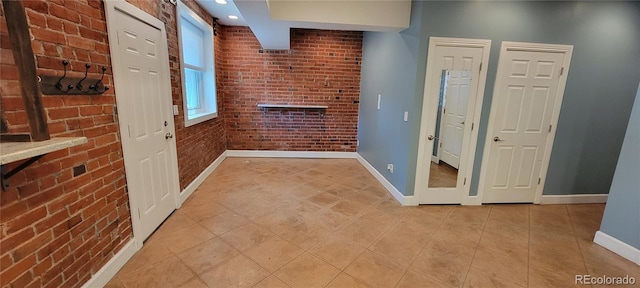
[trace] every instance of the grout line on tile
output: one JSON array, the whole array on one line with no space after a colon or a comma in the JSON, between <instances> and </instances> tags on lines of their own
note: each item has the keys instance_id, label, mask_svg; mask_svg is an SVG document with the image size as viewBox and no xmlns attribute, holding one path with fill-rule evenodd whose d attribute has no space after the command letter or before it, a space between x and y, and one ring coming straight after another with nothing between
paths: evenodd
<instances>
[{"instance_id":1,"label":"grout line on tile","mask_svg":"<svg viewBox=\"0 0 640 288\"><path fill-rule=\"evenodd\" d=\"M474 253L466 273L465 276L464 280L462 281L462 285L467 282L466 281L474 261L480 244L484 235L485 226L493 211L494 206L489 204L490 210L487 216L482 225L482 231L479 239L478 242L475 247Z\"/></svg>"}]
</instances>

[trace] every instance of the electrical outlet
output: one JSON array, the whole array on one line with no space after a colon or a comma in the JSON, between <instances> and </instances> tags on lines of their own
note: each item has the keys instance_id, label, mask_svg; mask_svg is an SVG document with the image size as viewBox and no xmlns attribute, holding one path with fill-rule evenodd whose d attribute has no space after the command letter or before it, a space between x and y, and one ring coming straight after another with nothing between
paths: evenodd
<instances>
[{"instance_id":1,"label":"electrical outlet","mask_svg":"<svg viewBox=\"0 0 640 288\"><path fill-rule=\"evenodd\" d=\"M394 168L393 165L394 164L389 164L388 163L387 168L390 172L391 173L393 173Z\"/></svg>"}]
</instances>

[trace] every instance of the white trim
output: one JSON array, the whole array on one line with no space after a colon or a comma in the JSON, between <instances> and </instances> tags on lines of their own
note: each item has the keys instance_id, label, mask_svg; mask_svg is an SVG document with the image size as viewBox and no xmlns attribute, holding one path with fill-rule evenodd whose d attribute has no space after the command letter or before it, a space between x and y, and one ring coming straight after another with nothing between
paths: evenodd
<instances>
[{"instance_id":1,"label":"white trim","mask_svg":"<svg viewBox=\"0 0 640 288\"><path fill-rule=\"evenodd\" d=\"M347 159L355 159L357 152L341 152L319 151L280 151L258 150L226 150L226 157L243 157L270 158L324 158Z\"/></svg>"},{"instance_id":2,"label":"white trim","mask_svg":"<svg viewBox=\"0 0 640 288\"><path fill-rule=\"evenodd\" d=\"M460 162L460 167L464 167L464 175L459 175L456 189L448 189L447 193L457 193L457 189L462 189L460 199L456 199L451 202L449 201L445 204L459 203L467 205L475 205L475 200L469 199L469 195L478 138L479 126L485 92L486 81L491 47L491 40L479 39L451 38L439 37L430 37L429 42L428 55L423 96L422 112L420 126L419 141L416 170L415 184L414 194L417 202L431 203L428 196L428 181L430 161L433 159L430 153L431 149L426 149L427 145L433 143L427 140L427 136L434 127L428 127L430 123L435 123L435 115L426 112L433 107L429 106L430 92L433 88L430 80L439 72L429 63L434 63L436 56L434 52L437 46L482 48L483 50L481 61L482 66L478 80L478 86L476 90L475 104L471 122L475 129L465 133L465 137L468 137L468 148ZM467 181L466 185L463 184L465 177Z\"/></svg>"},{"instance_id":3,"label":"white trim","mask_svg":"<svg viewBox=\"0 0 640 288\"><path fill-rule=\"evenodd\" d=\"M181 204L189 198L193 193L220 164L226 159L227 155L227 151L225 151L196 177L184 190L180 192L179 199L178 208L180 208Z\"/></svg>"},{"instance_id":4,"label":"white trim","mask_svg":"<svg viewBox=\"0 0 640 288\"><path fill-rule=\"evenodd\" d=\"M476 206L478 205L482 205L482 202L480 198L476 195L472 196L463 197L461 205L472 205Z\"/></svg>"},{"instance_id":5,"label":"white trim","mask_svg":"<svg viewBox=\"0 0 640 288\"><path fill-rule=\"evenodd\" d=\"M597 231L593 241L597 244L627 259L640 266L640 249L636 248L613 237L601 231Z\"/></svg>"},{"instance_id":6,"label":"white trim","mask_svg":"<svg viewBox=\"0 0 640 288\"><path fill-rule=\"evenodd\" d=\"M494 112L497 108L497 104L496 97L499 92L500 82L500 72L501 74L504 59L502 56L508 51L524 51L547 52L563 53L564 55L562 66L564 70L559 80L556 100L554 104L550 122L552 125L553 129L548 135L543 158L539 175L541 180L537 187L533 203L541 204L542 196L554 141L563 98L565 93L565 89L572 56L573 45L550 44L503 41L501 46L496 75L487 131L485 138L485 143L481 165L480 176L477 196L482 202L485 187L488 164L493 138L493 133L496 116Z\"/></svg>"},{"instance_id":7,"label":"white trim","mask_svg":"<svg viewBox=\"0 0 640 288\"><path fill-rule=\"evenodd\" d=\"M124 65L118 51L119 51L117 33L120 24L116 21L118 10L139 21L158 29L162 38L159 53L159 58L166 59L162 62L163 82L164 86L159 88L164 92L165 96L163 108L167 123L166 131L175 135L175 130L170 82L170 74L168 54L168 43L165 23L133 5L124 1L104 1L104 5L106 17L111 61L113 70L113 79L115 86L117 106L119 110L118 124L120 128L121 142L127 182L132 179L131 170L131 157L126 157L131 153L132 147L131 141L129 137L125 137L122 131L127 128L128 100L125 93L118 93L119 87L126 87L128 79L125 79L119 72L123 70ZM180 188L179 184L178 173L176 137L172 137L169 141L169 152L172 172L175 172L172 180L175 205L177 208ZM142 234L142 224L137 213L133 212L138 210L138 204L135 197L129 197L130 210L131 216L133 235L137 245L141 247L145 238L138 236L134 236Z\"/></svg>"},{"instance_id":8,"label":"white trim","mask_svg":"<svg viewBox=\"0 0 640 288\"><path fill-rule=\"evenodd\" d=\"M542 195L539 204L579 204L602 203L607 203L608 194L574 194L572 195Z\"/></svg>"},{"instance_id":9,"label":"white trim","mask_svg":"<svg viewBox=\"0 0 640 288\"><path fill-rule=\"evenodd\" d=\"M418 204L414 196L405 196L391 183L367 161L361 155L356 153L356 159L378 180L401 205L406 206L417 206Z\"/></svg>"},{"instance_id":10,"label":"white trim","mask_svg":"<svg viewBox=\"0 0 640 288\"><path fill-rule=\"evenodd\" d=\"M99 270L82 286L83 288L98 287L104 287L117 273L133 256L139 249L134 239L132 239L119 251Z\"/></svg>"}]
</instances>

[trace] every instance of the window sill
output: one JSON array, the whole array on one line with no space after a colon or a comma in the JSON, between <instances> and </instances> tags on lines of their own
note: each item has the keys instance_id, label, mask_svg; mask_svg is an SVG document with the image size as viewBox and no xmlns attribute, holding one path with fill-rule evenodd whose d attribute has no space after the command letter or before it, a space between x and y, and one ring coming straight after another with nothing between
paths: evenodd
<instances>
[{"instance_id":1,"label":"window sill","mask_svg":"<svg viewBox=\"0 0 640 288\"><path fill-rule=\"evenodd\" d=\"M217 118L217 112L207 112L203 113L199 113L189 114L185 117L185 127L187 127L207 121L212 119Z\"/></svg>"}]
</instances>

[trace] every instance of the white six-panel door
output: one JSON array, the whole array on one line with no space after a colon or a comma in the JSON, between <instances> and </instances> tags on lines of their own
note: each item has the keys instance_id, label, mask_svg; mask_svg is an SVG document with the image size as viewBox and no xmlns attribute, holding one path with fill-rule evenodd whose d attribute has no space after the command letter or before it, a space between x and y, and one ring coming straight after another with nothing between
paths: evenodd
<instances>
[{"instance_id":1,"label":"white six-panel door","mask_svg":"<svg viewBox=\"0 0 640 288\"><path fill-rule=\"evenodd\" d=\"M175 143L173 137L173 116L171 112L171 98L168 83L168 63L166 37L162 23L150 23L143 20L143 14L139 17L129 14L138 10L123 11L119 7L135 9L125 2L115 3L116 7L107 7L110 21L110 36L111 50L114 60L114 73L120 121L120 130L122 137L128 188L135 236L137 240L144 241L177 207L176 199L178 190L177 161L175 154Z\"/></svg>"},{"instance_id":2,"label":"white six-panel door","mask_svg":"<svg viewBox=\"0 0 640 288\"><path fill-rule=\"evenodd\" d=\"M445 101L442 113L442 126L440 130L440 160L457 169L459 168L467 112L469 96L471 87L472 74L469 69L464 71L452 71L448 72L448 82L444 97Z\"/></svg>"},{"instance_id":3,"label":"white six-panel door","mask_svg":"<svg viewBox=\"0 0 640 288\"><path fill-rule=\"evenodd\" d=\"M481 182L483 192L482 203L531 203L535 201L536 193L541 190L543 171L546 172L558 112L564 90L564 83L566 79L565 62L570 55L566 49L559 51L540 49L520 49L506 49L501 52L490 121L483 164L483 174Z\"/></svg>"}]
</instances>

